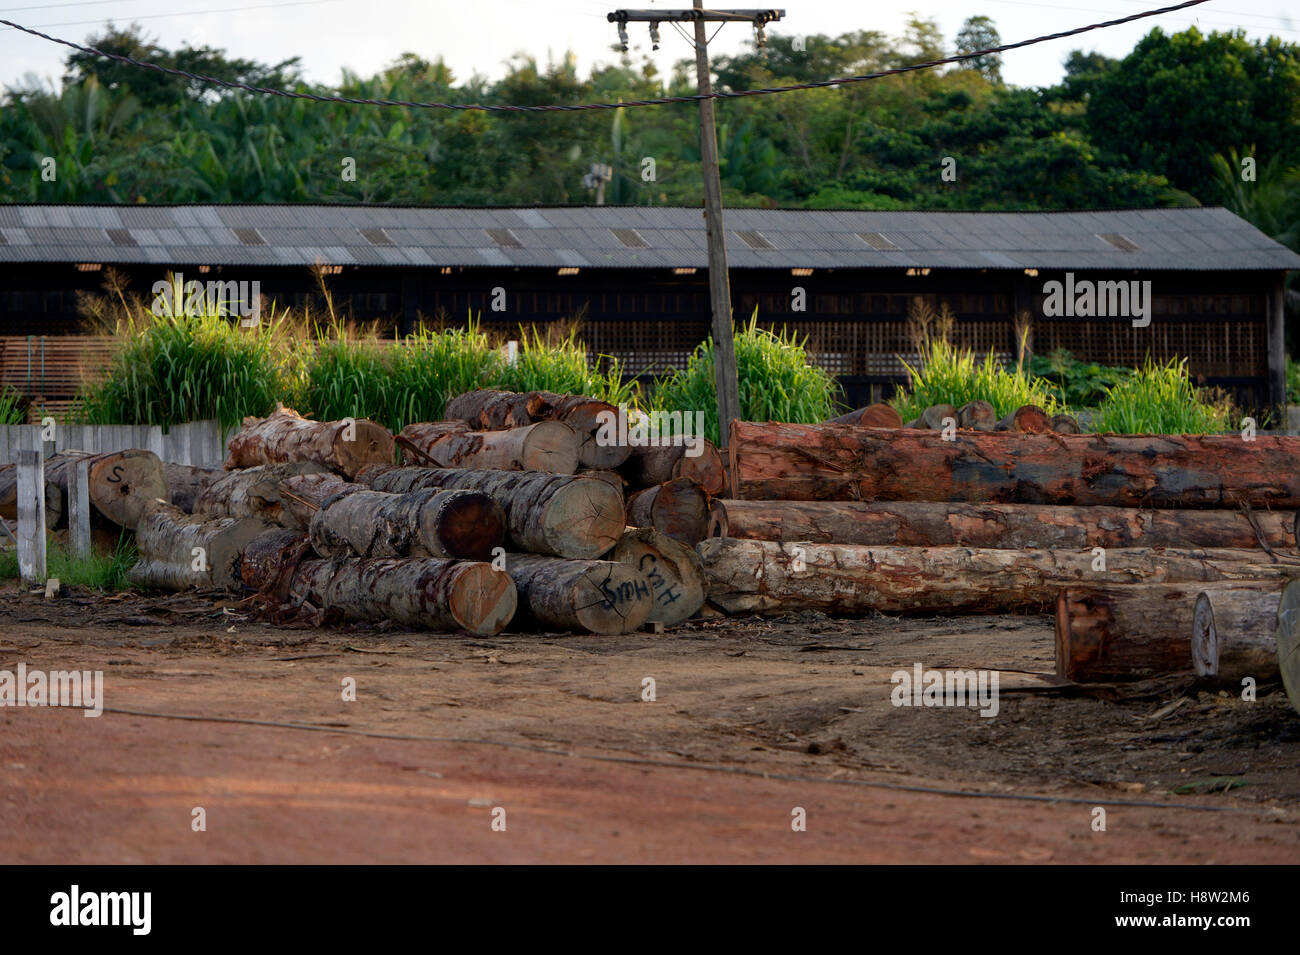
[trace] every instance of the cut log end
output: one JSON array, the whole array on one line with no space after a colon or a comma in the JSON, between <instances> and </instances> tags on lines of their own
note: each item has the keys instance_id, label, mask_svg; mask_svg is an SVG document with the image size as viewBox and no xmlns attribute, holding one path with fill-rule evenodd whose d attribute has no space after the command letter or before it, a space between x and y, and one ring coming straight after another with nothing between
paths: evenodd
<instances>
[{"instance_id":1,"label":"cut log end","mask_svg":"<svg viewBox=\"0 0 1300 955\"><path fill-rule=\"evenodd\" d=\"M546 521L540 532L552 553L580 559L594 559L606 554L619 540L625 528L622 493L604 480L576 478L556 491L548 505Z\"/></svg>"},{"instance_id":2,"label":"cut log end","mask_svg":"<svg viewBox=\"0 0 1300 955\"><path fill-rule=\"evenodd\" d=\"M489 560L495 549L502 546L507 534L507 523L504 509L494 498L478 492L461 490L446 493L434 499L438 506L422 508L421 515L425 540L441 542L451 556L474 560Z\"/></svg>"},{"instance_id":3,"label":"cut log end","mask_svg":"<svg viewBox=\"0 0 1300 955\"><path fill-rule=\"evenodd\" d=\"M1191 643L1192 658L1195 671L1200 677L1217 677L1219 670L1220 650L1218 634L1216 630L1212 605L1208 594L1202 593L1197 596L1194 608Z\"/></svg>"},{"instance_id":4,"label":"cut log end","mask_svg":"<svg viewBox=\"0 0 1300 955\"><path fill-rule=\"evenodd\" d=\"M576 621L582 627L595 634L617 634L635 631L646 623L654 609L653 592L645 575L635 568L615 562L597 561L574 580L571 592Z\"/></svg>"},{"instance_id":5,"label":"cut log end","mask_svg":"<svg viewBox=\"0 0 1300 955\"><path fill-rule=\"evenodd\" d=\"M651 583L654 599L653 607L648 620L669 625L679 623L694 615L704 603L705 595L702 561L696 551L653 530L644 528L629 528L614 550L613 559L645 573Z\"/></svg>"},{"instance_id":6,"label":"cut log end","mask_svg":"<svg viewBox=\"0 0 1300 955\"><path fill-rule=\"evenodd\" d=\"M1278 666L1288 698L1295 710L1300 714L1300 580L1292 580L1287 583L1282 592L1277 617L1276 641Z\"/></svg>"},{"instance_id":7,"label":"cut log end","mask_svg":"<svg viewBox=\"0 0 1300 955\"><path fill-rule=\"evenodd\" d=\"M458 568L454 585L446 600L446 610L463 629L475 634L488 635L500 633L514 616L517 608L516 588L509 575L495 570L489 563L464 563Z\"/></svg>"},{"instance_id":8,"label":"cut log end","mask_svg":"<svg viewBox=\"0 0 1300 955\"><path fill-rule=\"evenodd\" d=\"M394 436L385 428L374 422L363 419L355 421L353 427L340 429L333 442L334 457L339 470L350 478L367 465L375 463L392 463L394 459Z\"/></svg>"}]
</instances>

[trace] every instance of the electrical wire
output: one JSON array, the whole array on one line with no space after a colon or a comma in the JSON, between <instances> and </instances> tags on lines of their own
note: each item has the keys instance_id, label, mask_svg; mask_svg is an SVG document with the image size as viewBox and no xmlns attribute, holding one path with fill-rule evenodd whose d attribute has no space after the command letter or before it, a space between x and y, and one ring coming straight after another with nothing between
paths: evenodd
<instances>
[{"instance_id":1,"label":"electrical wire","mask_svg":"<svg viewBox=\"0 0 1300 955\"><path fill-rule=\"evenodd\" d=\"M354 105L510 113L578 112L697 102L706 99L729 99L842 86L957 63L1160 15L1202 4L1209 0L1185 0L1178 4L1140 12L1120 18L984 49L867 74L799 84L738 91L719 91L610 103L523 105L486 104L460 104L349 97L255 86L155 64L89 47L2 19L0 24L79 51L133 66L225 88L293 99Z\"/></svg>"}]
</instances>

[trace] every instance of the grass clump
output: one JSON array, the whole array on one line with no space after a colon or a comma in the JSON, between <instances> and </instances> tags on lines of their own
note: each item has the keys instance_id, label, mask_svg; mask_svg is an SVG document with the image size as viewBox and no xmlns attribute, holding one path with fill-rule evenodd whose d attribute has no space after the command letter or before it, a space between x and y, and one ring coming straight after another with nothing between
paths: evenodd
<instances>
[{"instance_id":1,"label":"grass clump","mask_svg":"<svg viewBox=\"0 0 1300 955\"><path fill-rule=\"evenodd\" d=\"M1094 431L1127 434L1195 434L1220 433L1233 430L1235 413L1230 401L1224 398L1216 398L1196 388L1188 375L1185 358L1173 359L1163 365L1149 359L1129 377L1108 389L1093 421Z\"/></svg>"},{"instance_id":2,"label":"grass clump","mask_svg":"<svg viewBox=\"0 0 1300 955\"><path fill-rule=\"evenodd\" d=\"M92 553L85 556L72 555L65 545L52 537L47 540L47 577L57 579L65 586L81 587L102 592L117 592L131 588L126 576L138 557L136 545L124 530L112 554ZM0 579L15 579L20 577L16 550L9 548L0 552Z\"/></svg>"},{"instance_id":3,"label":"grass clump","mask_svg":"<svg viewBox=\"0 0 1300 955\"><path fill-rule=\"evenodd\" d=\"M7 384L0 392L0 426L22 424L25 420L24 400L22 394Z\"/></svg>"},{"instance_id":4,"label":"grass clump","mask_svg":"<svg viewBox=\"0 0 1300 955\"><path fill-rule=\"evenodd\" d=\"M1049 382L1057 399L1062 405L1074 408L1095 408L1104 398L1107 390L1130 377L1133 373L1132 369L1086 362L1075 359L1070 351L1062 348L1054 351L1048 355L1033 355L1028 366L1031 373Z\"/></svg>"},{"instance_id":5,"label":"grass clump","mask_svg":"<svg viewBox=\"0 0 1300 955\"><path fill-rule=\"evenodd\" d=\"M621 366L616 359L607 359L605 371L600 370L600 361L592 362L585 347L577 338L578 324L548 326L545 334L534 327L526 330L521 328L520 348L515 364L502 363L493 374L491 387L515 392L548 391L563 394L582 394L615 404L635 405L638 397L635 381L624 381Z\"/></svg>"},{"instance_id":6,"label":"grass clump","mask_svg":"<svg viewBox=\"0 0 1300 955\"><path fill-rule=\"evenodd\" d=\"M834 416L840 387L826 371L809 363L803 342L784 329L777 333L758 328L756 310L750 323L734 337L741 419L751 421L779 421L795 423L816 423ZM719 438L713 341L712 337L696 348L686 367L657 382L650 404L652 411L704 412L704 435L717 444Z\"/></svg>"}]
</instances>

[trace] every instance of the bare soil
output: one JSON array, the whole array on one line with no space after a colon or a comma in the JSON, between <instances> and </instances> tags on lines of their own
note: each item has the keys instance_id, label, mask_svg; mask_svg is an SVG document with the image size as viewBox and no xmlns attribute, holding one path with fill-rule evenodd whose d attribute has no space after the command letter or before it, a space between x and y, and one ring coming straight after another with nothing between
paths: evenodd
<instances>
[{"instance_id":1,"label":"bare soil","mask_svg":"<svg viewBox=\"0 0 1300 955\"><path fill-rule=\"evenodd\" d=\"M1082 689L1054 679L1051 618L1032 616L831 619L819 614L694 621L663 634L450 636L371 626L264 623L238 600L220 595L110 596L77 591L51 600L10 590L0 594L0 668L103 670L106 713L94 720L73 709L0 707L0 831L24 836L0 842L0 862L886 862L1293 862L1300 853L1300 722L1278 686L1263 685L1255 702L1186 677ZM1000 711L989 719L966 707L894 707L890 675L919 663L930 669L998 669ZM206 832L191 828L196 807L206 812ZM356 680L356 701L342 699L345 679ZM1105 831L1094 829L1097 807L1106 808ZM807 831L791 828L802 808Z\"/></svg>"}]
</instances>

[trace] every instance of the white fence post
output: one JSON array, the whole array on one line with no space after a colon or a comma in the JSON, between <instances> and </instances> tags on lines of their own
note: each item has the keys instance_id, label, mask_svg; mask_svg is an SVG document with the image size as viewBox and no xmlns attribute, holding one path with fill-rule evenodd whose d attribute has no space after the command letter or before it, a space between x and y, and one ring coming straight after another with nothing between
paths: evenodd
<instances>
[{"instance_id":1,"label":"white fence post","mask_svg":"<svg viewBox=\"0 0 1300 955\"><path fill-rule=\"evenodd\" d=\"M91 551L90 503L88 489L88 464L84 459L69 463L68 490L68 518L70 550L74 556L88 556Z\"/></svg>"},{"instance_id":2,"label":"white fence post","mask_svg":"<svg viewBox=\"0 0 1300 955\"><path fill-rule=\"evenodd\" d=\"M47 576L44 459L41 451L24 449L18 453L17 476L18 555L20 581L28 587L44 584Z\"/></svg>"}]
</instances>

